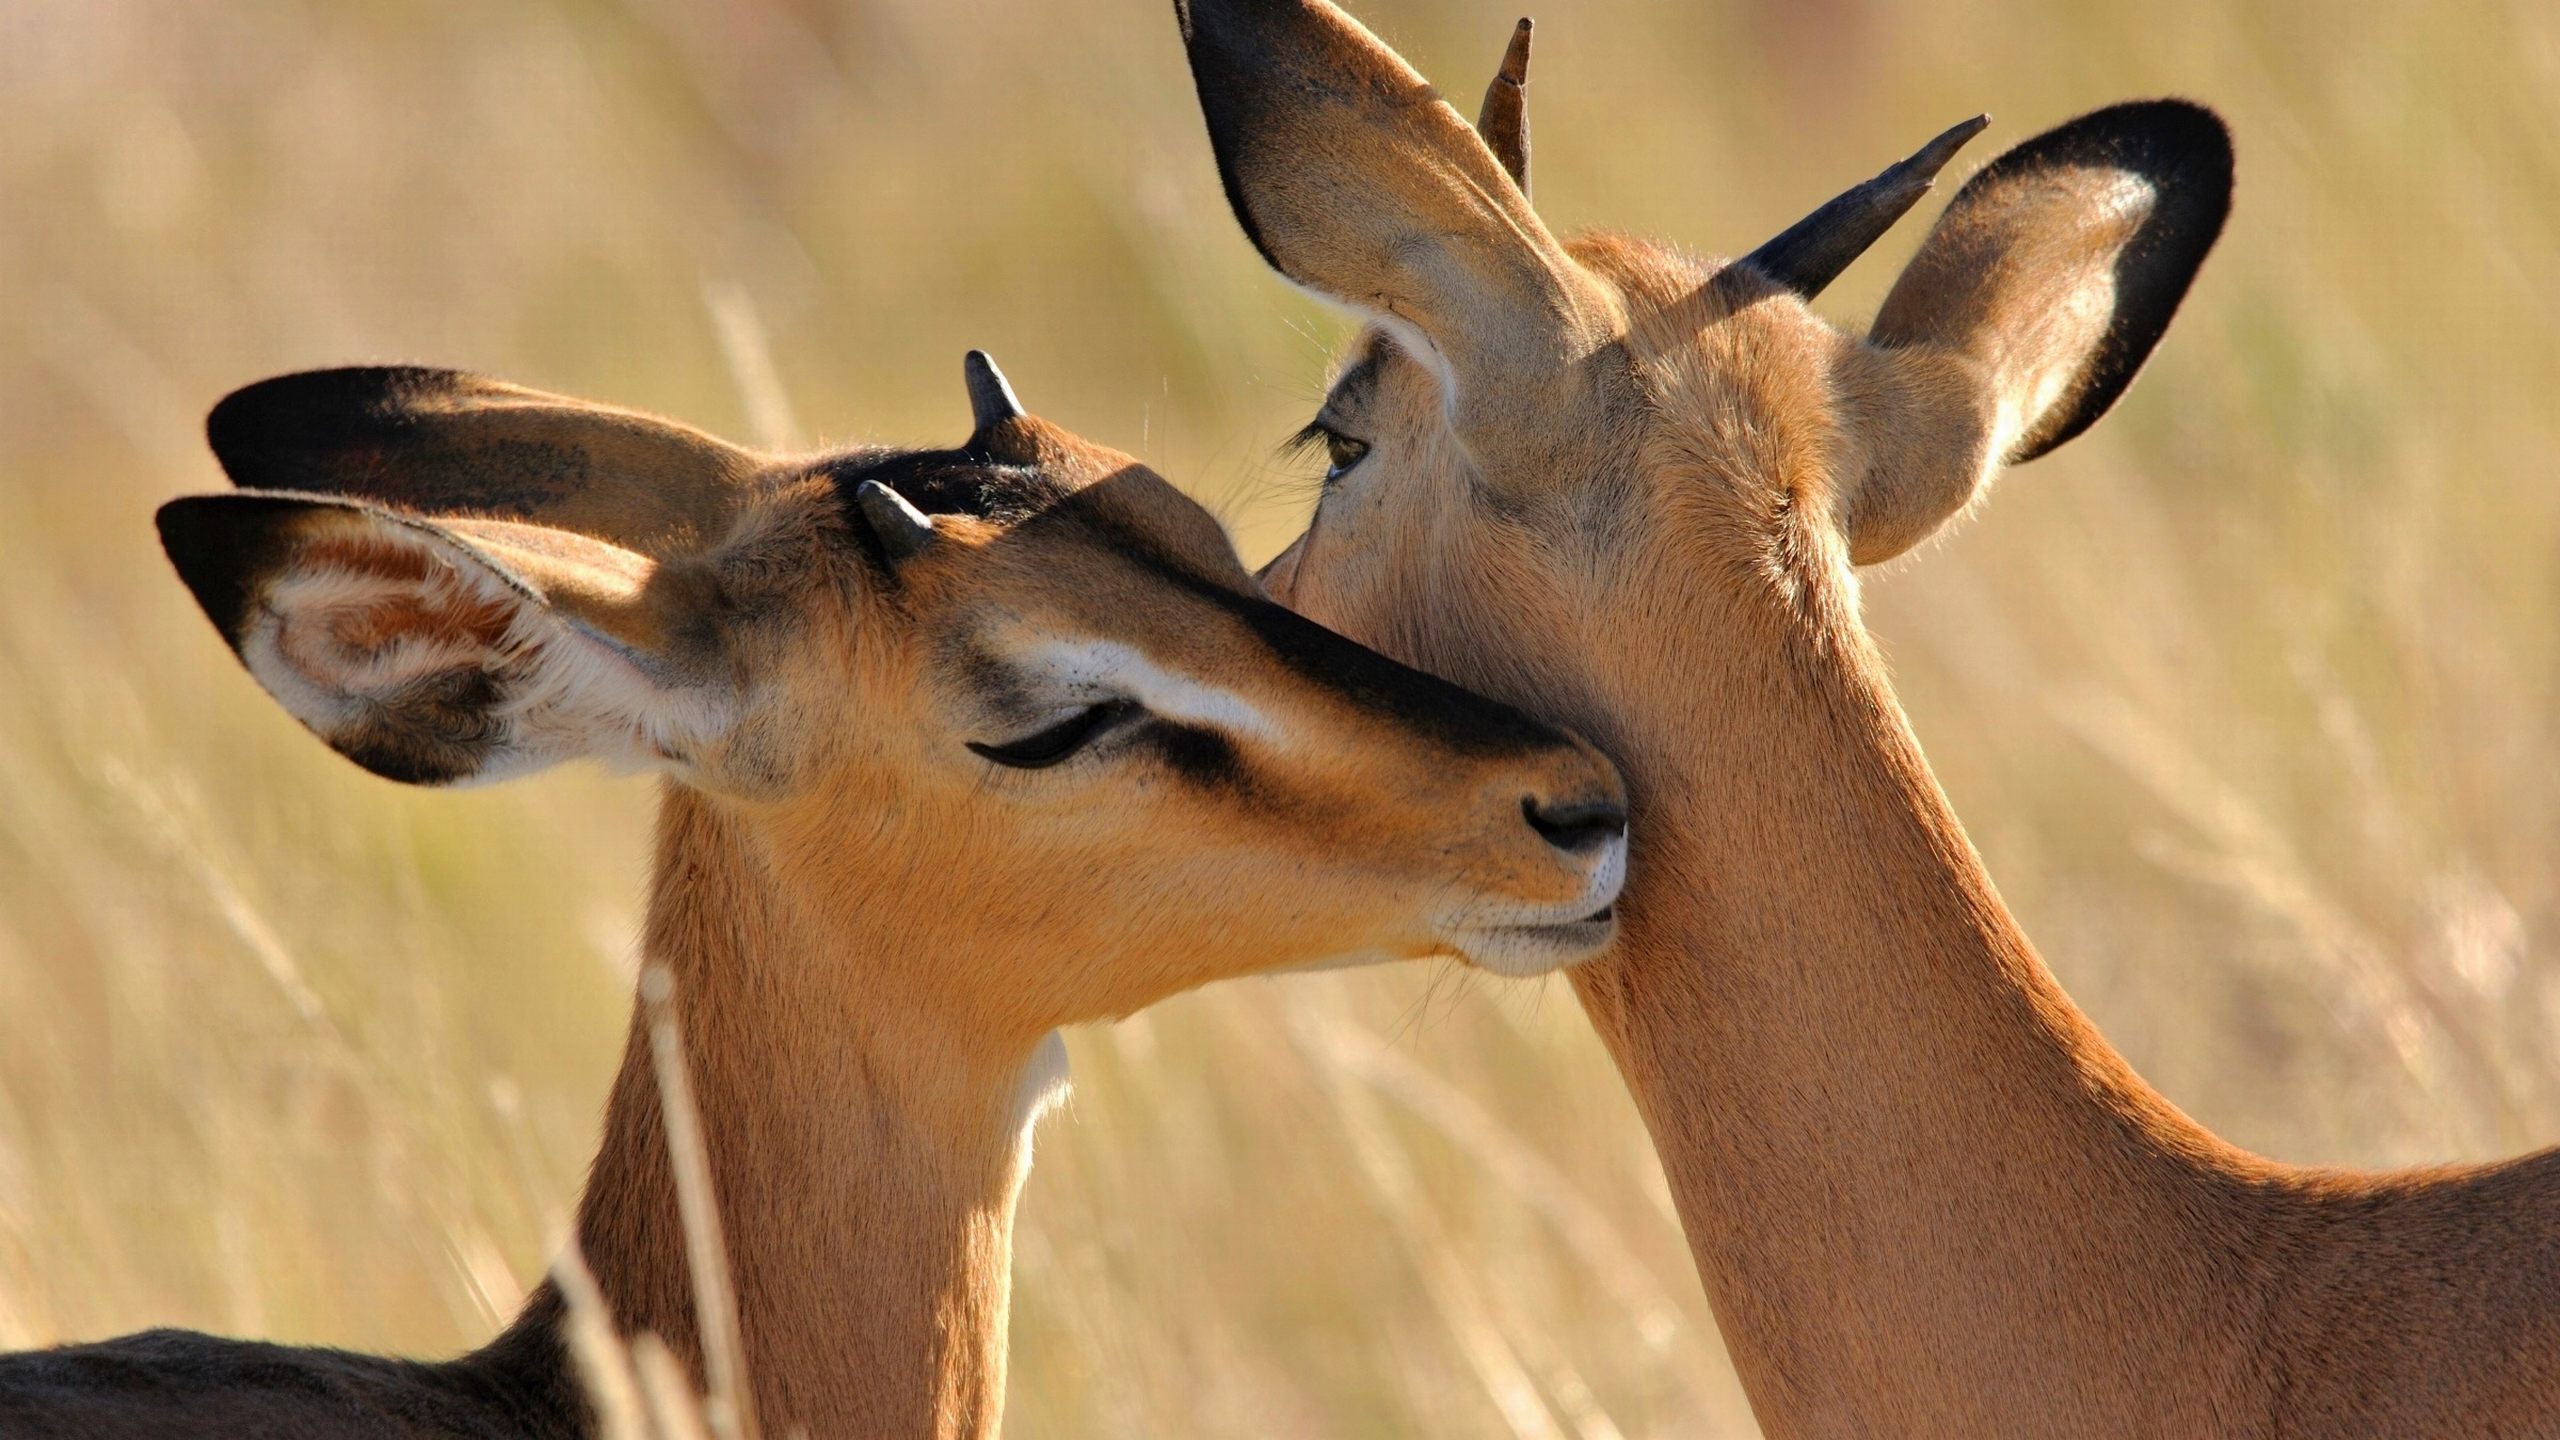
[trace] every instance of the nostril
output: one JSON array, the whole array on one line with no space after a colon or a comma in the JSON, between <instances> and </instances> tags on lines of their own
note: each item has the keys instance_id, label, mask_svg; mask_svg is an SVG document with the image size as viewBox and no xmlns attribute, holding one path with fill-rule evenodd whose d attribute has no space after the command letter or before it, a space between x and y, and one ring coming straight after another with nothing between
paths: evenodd
<instances>
[{"instance_id":1,"label":"nostril","mask_svg":"<svg viewBox=\"0 0 2560 1440\"><path fill-rule=\"evenodd\" d=\"M1550 807L1542 804L1536 797L1525 797L1521 805L1526 822L1552 845L1570 853L1583 853L1624 834L1628 825L1623 807L1611 800L1591 800Z\"/></svg>"}]
</instances>

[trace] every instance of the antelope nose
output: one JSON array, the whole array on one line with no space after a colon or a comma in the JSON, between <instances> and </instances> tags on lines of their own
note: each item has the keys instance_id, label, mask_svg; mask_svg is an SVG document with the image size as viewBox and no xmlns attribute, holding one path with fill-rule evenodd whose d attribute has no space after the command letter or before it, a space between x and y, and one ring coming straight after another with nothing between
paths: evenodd
<instances>
[{"instance_id":1,"label":"antelope nose","mask_svg":"<svg viewBox=\"0 0 2560 1440\"><path fill-rule=\"evenodd\" d=\"M1621 804L1609 799L1585 799L1552 806L1533 796L1524 798L1521 809L1528 824L1551 845L1570 854L1583 855L1625 835L1628 820Z\"/></svg>"}]
</instances>

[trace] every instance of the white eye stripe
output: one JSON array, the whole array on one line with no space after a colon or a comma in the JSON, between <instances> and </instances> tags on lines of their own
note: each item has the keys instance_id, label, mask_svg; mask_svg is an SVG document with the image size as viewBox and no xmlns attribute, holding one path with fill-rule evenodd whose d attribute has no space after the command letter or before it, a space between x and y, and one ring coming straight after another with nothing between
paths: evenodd
<instances>
[{"instance_id":1,"label":"white eye stripe","mask_svg":"<svg viewBox=\"0 0 2560 1440\"><path fill-rule=\"evenodd\" d=\"M1024 664L1060 687L1126 697L1163 719L1268 739L1279 739L1281 729L1263 712L1233 692L1164 669L1135 648L1115 642L1056 643L1039 646L1024 657Z\"/></svg>"}]
</instances>

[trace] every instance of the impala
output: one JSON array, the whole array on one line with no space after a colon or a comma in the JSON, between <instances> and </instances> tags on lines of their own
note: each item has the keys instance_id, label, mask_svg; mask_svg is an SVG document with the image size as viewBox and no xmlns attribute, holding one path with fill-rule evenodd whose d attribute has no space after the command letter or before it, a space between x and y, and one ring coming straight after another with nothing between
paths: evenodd
<instances>
[{"instance_id":1,"label":"impala","mask_svg":"<svg viewBox=\"0 0 2560 1440\"><path fill-rule=\"evenodd\" d=\"M158 518L174 566L258 683L330 746L377 774L425 785L493 780L585 755L664 774L644 958L673 979L734 1293L747 1404L774 1435L991 1436L1001 1403L1011 1228L1035 1120L1066 1083L1059 1026L1116 1017L1210 980L1352 959L1455 954L1509 974L1578 962L1609 942L1626 843L1615 772L1575 738L1359 648L1263 598L1209 515L1138 463L1022 413L993 367L971 354L975 433L957 450L755 455L674 423L446 371L377 368L284 376L235 393L208 423L214 449L245 492L174 500ZM564 1292L546 1282L511 1327L481 1351L440 1365L165 1332L0 1359L0 1435L574 1435L593 1423L563 1344ZM616 1327L660 1336L703 1382L708 1345L681 1217L684 1153L670 1144L648 1024L638 1016L576 1219L576 1241Z\"/></svg>"},{"instance_id":2,"label":"impala","mask_svg":"<svg viewBox=\"0 0 2560 1440\"><path fill-rule=\"evenodd\" d=\"M1643 835L1617 952L1572 977L1657 1143L1696 1262L1757 1415L1771 1436L2459 1436L2560 1434L2560 1154L2401 1174L2302 1169L2247 1154L2201 1128L2138 1078L2064 995L2002 903L1923 759L1860 620L1857 569L1899 556L1979 499L1996 471L2070 440L2117 400L2165 328L2226 218L2233 168L2226 130L2210 112L2176 100L2116 105L2031 139L1987 165L1954 198L1862 337L1824 323L1807 303L1908 207L1980 122L1967 122L1737 261L1705 260L1610 233L1557 241L1527 200L1526 33L1515 37L1478 134L1386 46L1324 0L1175 0L1213 150L1236 217L1271 266L1370 317L1309 433L1333 462L1312 523L1265 577L1284 602L1398 657L1580 728L1625 767Z\"/></svg>"}]
</instances>

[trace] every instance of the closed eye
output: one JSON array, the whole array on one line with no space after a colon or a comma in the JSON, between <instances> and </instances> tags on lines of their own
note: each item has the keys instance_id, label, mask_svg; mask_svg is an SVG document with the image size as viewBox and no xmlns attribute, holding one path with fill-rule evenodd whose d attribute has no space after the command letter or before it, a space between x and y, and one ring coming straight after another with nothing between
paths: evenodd
<instances>
[{"instance_id":1,"label":"closed eye","mask_svg":"<svg viewBox=\"0 0 2560 1440\"><path fill-rule=\"evenodd\" d=\"M993 762L1015 769L1039 769L1053 766L1068 759L1105 734L1143 713L1142 707L1123 698L1097 703L1037 732L1004 743L965 742L969 750Z\"/></svg>"}]
</instances>

